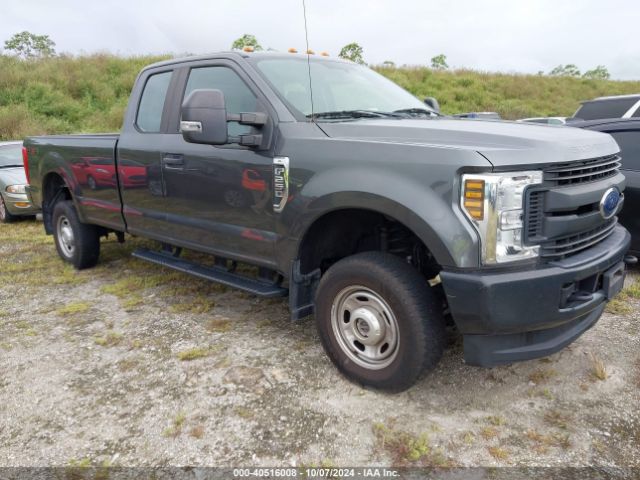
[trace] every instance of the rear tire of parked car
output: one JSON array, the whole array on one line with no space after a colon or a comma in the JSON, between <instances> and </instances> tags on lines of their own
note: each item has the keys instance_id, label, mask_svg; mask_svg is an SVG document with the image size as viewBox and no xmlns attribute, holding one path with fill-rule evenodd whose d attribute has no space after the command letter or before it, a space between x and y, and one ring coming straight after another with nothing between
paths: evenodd
<instances>
[{"instance_id":1,"label":"rear tire of parked car","mask_svg":"<svg viewBox=\"0 0 640 480\"><path fill-rule=\"evenodd\" d=\"M17 217L11 214L8 210L5 203L4 199L0 194L0 222L3 223L9 223L15 221Z\"/></svg>"},{"instance_id":2,"label":"rear tire of parked car","mask_svg":"<svg viewBox=\"0 0 640 480\"><path fill-rule=\"evenodd\" d=\"M72 201L68 200L56 203L53 212L53 232L56 248L61 258L65 261L72 264L76 269L83 269L92 267L96 265L99 257L100 249L100 238L98 229L96 226L80 222L78 215Z\"/></svg>"},{"instance_id":3,"label":"rear tire of parked car","mask_svg":"<svg viewBox=\"0 0 640 480\"><path fill-rule=\"evenodd\" d=\"M400 258L384 252L365 252L348 257L331 266L321 279L316 296L316 324L325 351L340 371L348 378L357 383L386 391L399 392L411 387L423 372L434 368L443 354L445 342L445 325L441 303L422 276L412 267Z\"/></svg>"}]
</instances>

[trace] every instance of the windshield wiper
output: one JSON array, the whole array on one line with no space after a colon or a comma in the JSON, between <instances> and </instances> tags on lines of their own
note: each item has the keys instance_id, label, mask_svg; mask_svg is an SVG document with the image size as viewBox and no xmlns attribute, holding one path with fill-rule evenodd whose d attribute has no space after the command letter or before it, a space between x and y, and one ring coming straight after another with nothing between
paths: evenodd
<instances>
[{"instance_id":1,"label":"windshield wiper","mask_svg":"<svg viewBox=\"0 0 640 480\"><path fill-rule=\"evenodd\" d=\"M440 116L442 115L430 109L424 108L407 108L405 109L394 110L393 113L398 114L406 114L412 116L426 116L431 117L436 116Z\"/></svg>"},{"instance_id":2,"label":"windshield wiper","mask_svg":"<svg viewBox=\"0 0 640 480\"><path fill-rule=\"evenodd\" d=\"M398 113L369 110L343 110L341 111L334 111L320 112L307 115L308 118L320 119L318 118L327 119L359 118L401 118L404 116Z\"/></svg>"},{"instance_id":3,"label":"windshield wiper","mask_svg":"<svg viewBox=\"0 0 640 480\"><path fill-rule=\"evenodd\" d=\"M0 168L10 168L23 167L23 165L17 164L13 165L9 164L10 165L0 165Z\"/></svg>"}]
</instances>

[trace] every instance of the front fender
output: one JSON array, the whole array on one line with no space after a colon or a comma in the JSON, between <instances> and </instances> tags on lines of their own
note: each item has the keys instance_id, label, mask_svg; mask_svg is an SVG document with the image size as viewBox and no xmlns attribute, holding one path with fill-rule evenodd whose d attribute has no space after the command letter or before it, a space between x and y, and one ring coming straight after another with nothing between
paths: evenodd
<instances>
[{"instance_id":1,"label":"front fender","mask_svg":"<svg viewBox=\"0 0 640 480\"><path fill-rule=\"evenodd\" d=\"M471 227L463 218L458 206L458 188L458 175L429 183L394 173L387 169L370 168L364 171L360 168L336 167L314 175L295 196L285 210L284 222L291 218L287 245L283 245L282 252L290 258L297 258L300 244L306 233L316 220L332 211L355 208L374 211L388 216L402 223L421 239L441 266L462 267L478 266L479 259L478 239Z\"/></svg>"}]
</instances>

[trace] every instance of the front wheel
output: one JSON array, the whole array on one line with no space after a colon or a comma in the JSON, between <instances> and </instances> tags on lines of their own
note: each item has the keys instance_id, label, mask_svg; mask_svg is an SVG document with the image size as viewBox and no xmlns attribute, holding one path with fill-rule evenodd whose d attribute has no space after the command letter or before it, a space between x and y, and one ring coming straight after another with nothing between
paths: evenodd
<instances>
[{"instance_id":1,"label":"front wheel","mask_svg":"<svg viewBox=\"0 0 640 480\"><path fill-rule=\"evenodd\" d=\"M16 216L12 215L8 210L5 203L4 199L1 194L0 197L0 222L3 223L9 223L15 220Z\"/></svg>"},{"instance_id":2,"label":"front wheel","mask_svg":"<svg viewBox=\"0 0 640 480\"><path fill-rule=\"evenodd\" d=\"M95 266L98 260L100 249L100 240L98 228L94 225L87 224L80 222L78 215L72 201L66 200L57 203L54 208L53 215L54 237L57 251L61 258L65 261L72 264L75 268L80 269L89 268Z\"/></svg>"},{"instance_id":3,"label":"front wheel","mask_svg":"<svg viewBox=\"0 0 640 480\"><path fill-rule=\"evenodd\" d=\"M348 257L334 264L321 279L316 296L316 323L325 351L341 372L352 381L379 389L398 392L409 388L425 370L430 370L438 363L443 353L445 341L445 325L440 301L419 273L400 258L383 252L367 252Z\"/></svg>"}]
</instances>

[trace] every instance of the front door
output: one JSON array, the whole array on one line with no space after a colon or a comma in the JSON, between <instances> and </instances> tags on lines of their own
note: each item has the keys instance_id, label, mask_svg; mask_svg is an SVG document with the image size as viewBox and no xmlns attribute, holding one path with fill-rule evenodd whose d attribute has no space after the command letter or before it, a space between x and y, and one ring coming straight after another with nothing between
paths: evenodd
<instances>
[{"instance_id":1,"label":"front door","mask_svg":"<svg viewBox=\"0 0 640 480\"><path fill-rule=\"evenodd\" d=\"M232 144L221 146L215 146L187 143L177 131L177 124L174 132L165 136L162 146L163 151L160 160L163 210L174 234L181 239L207 250L259 263L270 263L274 253L275 229L272 186L273 154L269 151L263 151ZM252 112L261 109L257 91L249 87L241 71L235 69L231 62L220 61L220 63L191 68L186 77L186 83L180 103L195 89L218 89L224 93L227 111L231 113ZM228 126L230 137L252 132L251 128L231 122Z\"/></svg>"}]
</instances>

